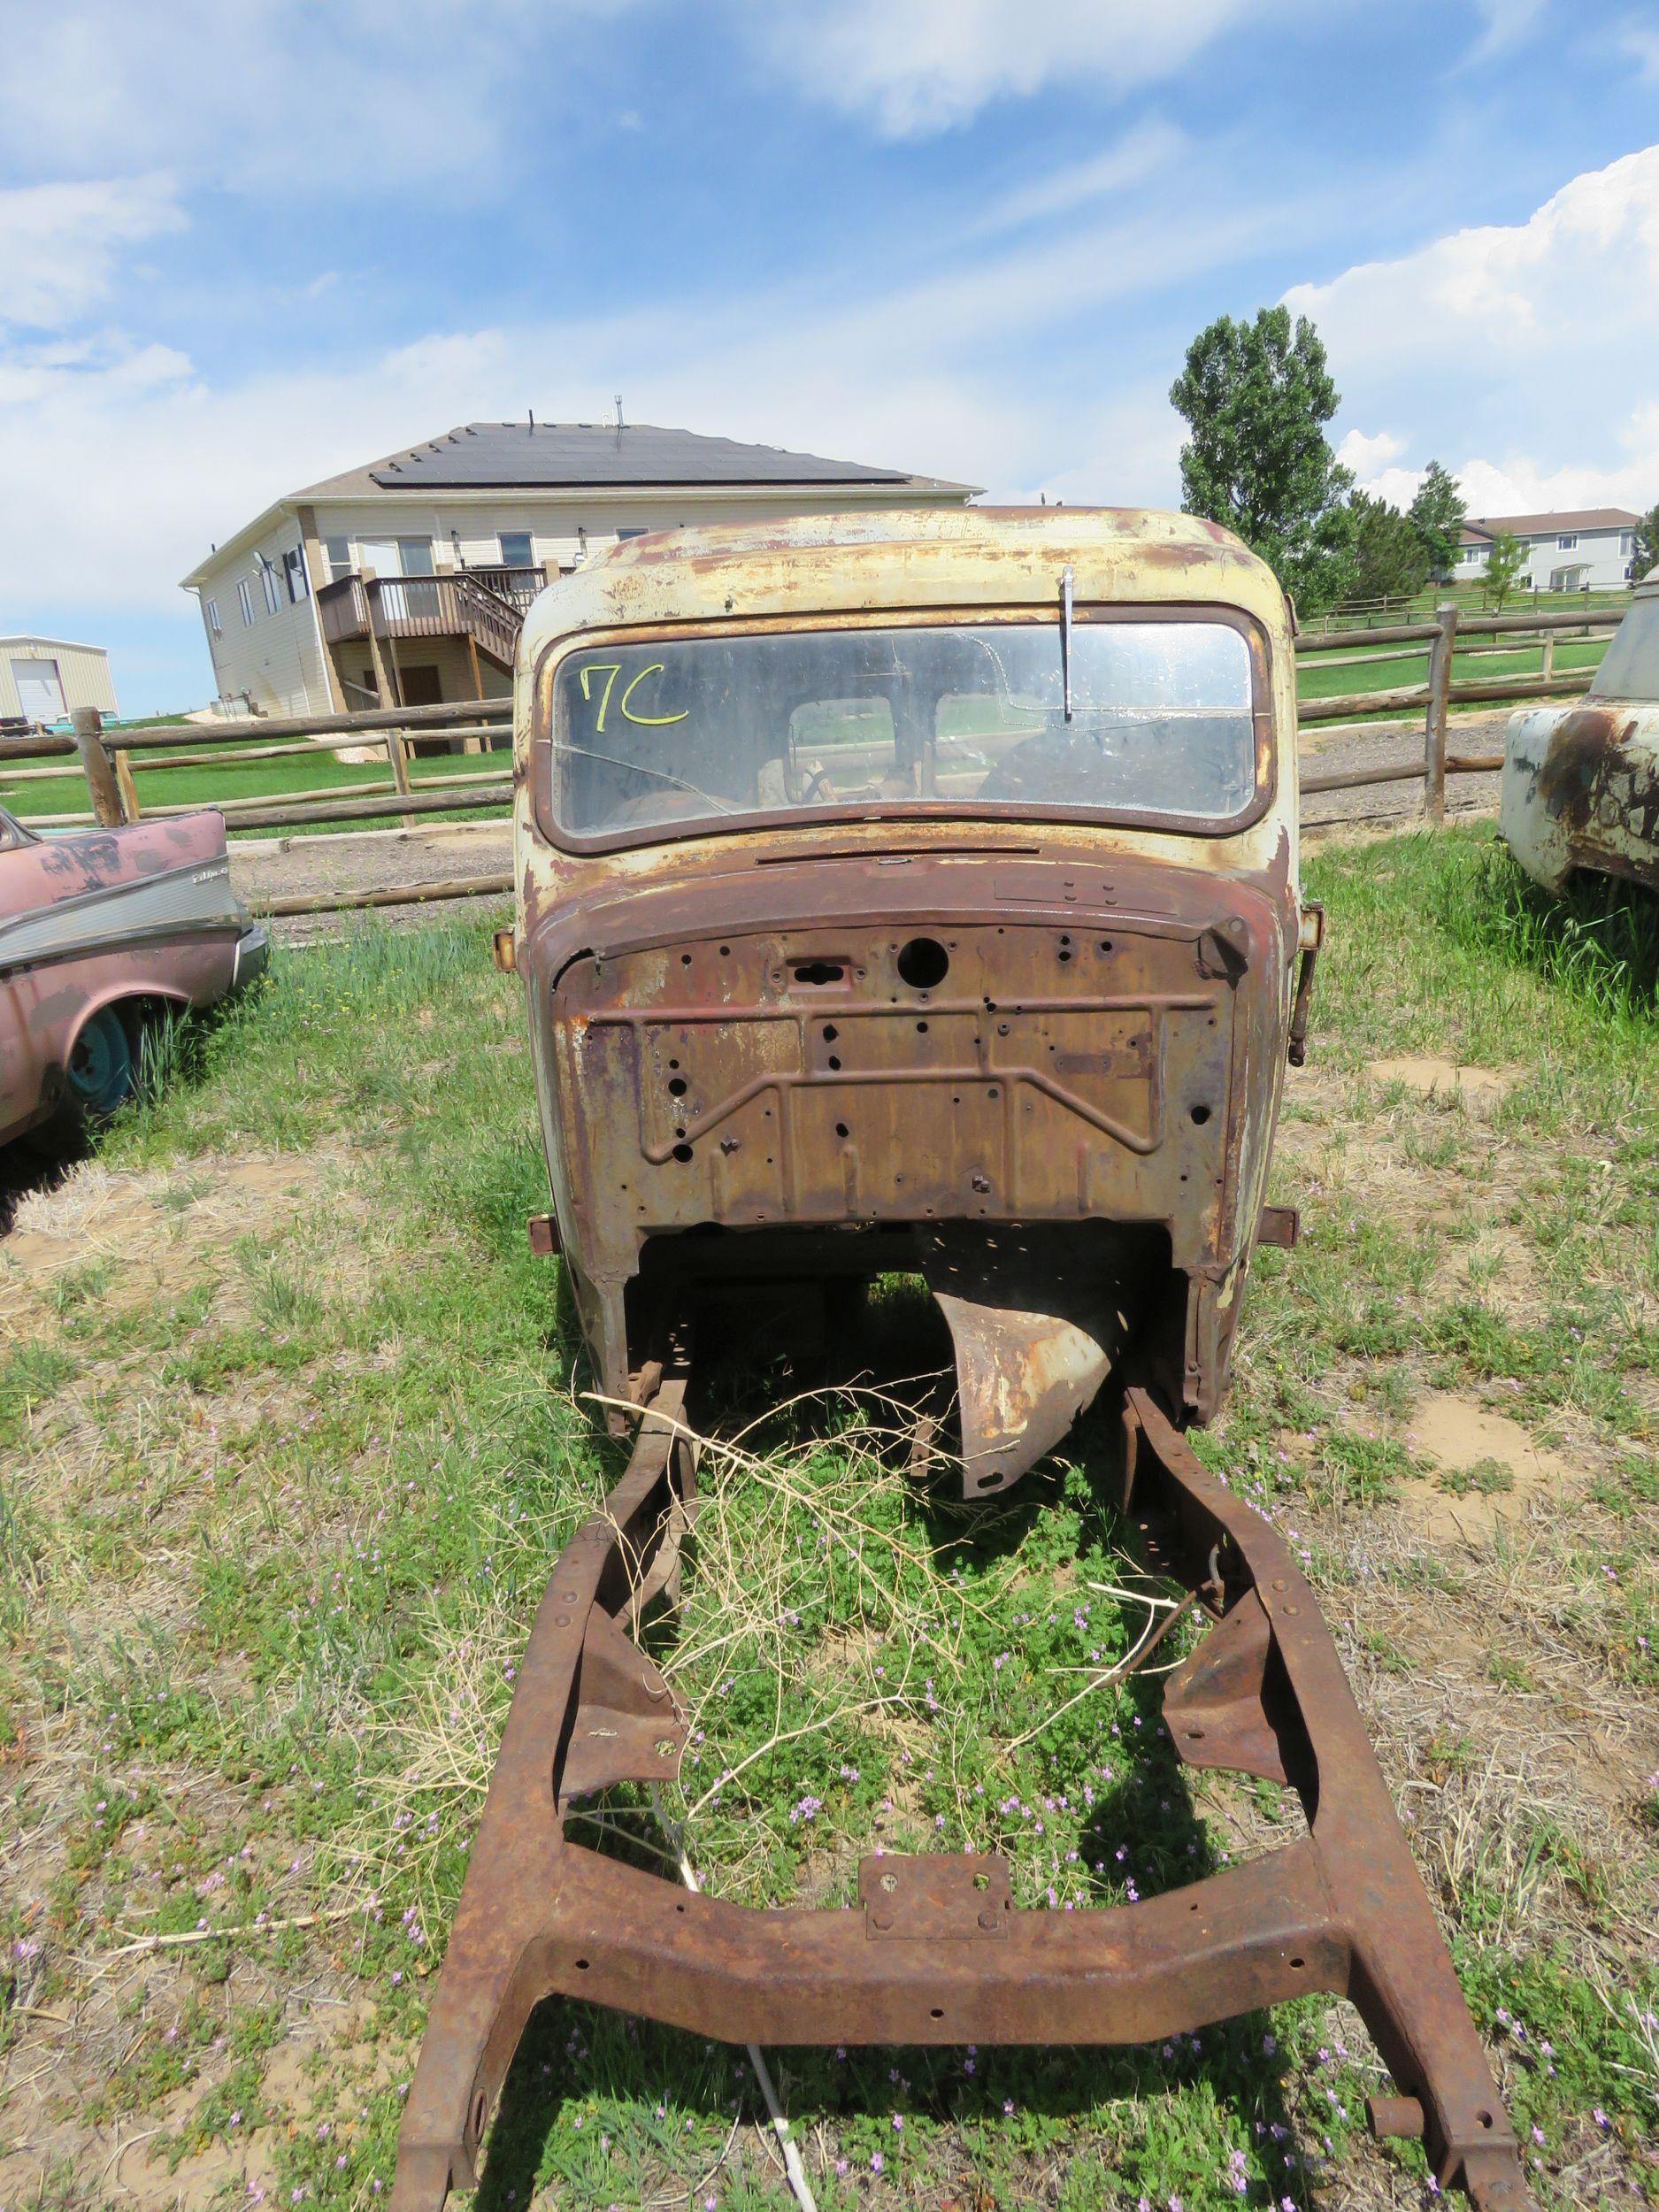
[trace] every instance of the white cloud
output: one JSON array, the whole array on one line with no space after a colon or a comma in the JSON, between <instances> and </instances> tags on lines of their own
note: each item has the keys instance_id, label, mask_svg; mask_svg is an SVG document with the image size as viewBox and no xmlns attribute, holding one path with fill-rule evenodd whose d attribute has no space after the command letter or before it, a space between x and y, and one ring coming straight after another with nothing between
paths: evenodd
<instances>
[{"instance_id":1,"label":"white cloud","mask_svg":"<svg viewBox=\"0 0 1659 2212\"><path fill-rule=\"evenodd\" d=\"M546 50L565 27L623 10L632 0L337 0L326 6L269 4L269 0L67 0L6 10L6 64L0 74L0 142L19 168L60 175L89 155L103 167L167 169L234 189L325 198L349 182L487 193L501 182L503 153L499 113L505 96L525 81L527 55L535 50L542 109L557 101L558 79Z\"/></svg>"},{"instance_id":2,"label":"white cloud","mask_svg":"<svg viewBox=\"0 0 1659 2212\"><path fill-rule=\"evenodd\" d=\"M1091 80L1114 92L1125 92L1175 74L1220 32L1245 19L1278 11L1270 0L760 0L769 48L778 66L812 96L854 114L872 116L883 134L895 138L929 134L962 124L999 96L1028 95L1056 81Z\"/></svg>"},{"instance_id":3,"label":"white cloud","mask_svg":"<svg viewBox=\"0 0 1659 2212\"><path fill-rule=\"evenodd\" d=\"M106 338L0 352L0 471L11 526L0 537L0 603L82 607L81 627L96 628L97 610L180 611L177 578L280 494L466 419L497 418L527 403L547 417L601 416L620 389L630 415L987 484L997 496L1040 489L1070 499L1173 499L1179 426L1158 389L1119 391L1110 363L1095 360L1076 398L1051 342L1049 365L1033 373L1030 349L1091 310L1227 264L1279 232L1284 211L1270 205L1200 218L1192 202L1173 200L1156 216L1071 222L1032 243L995 249L959 242L928 275L884 290L812 275L795 292L661 303L634 316L434 333L414 345L364 349L323 367L268 363L237 379L208 378L176 351ZM96 605L88 605L87 546L97 546ZM584 390L554 366L580 362Z\"/></svg>"},{"instance_id":4,"label":"white cloud","mask_svg":"<svg viewBox=\"0 0 1659 2212\"><path fill-rule=\"evenodd\" d=\"M1601 348L1624 331L1659 327L1659 149L1658 144L1574 178L1522 225L1462 229L1394 261L1357 265L1327 284L1294 286L1284 297L1294 311L1312 317L1337 359L1433 360L1450 348L1473 348L1496 365L1509 349L1540 342L1553 349L1565 333L1580 332L1585 344Z\"/></svg>"},{"instance_id":5,"label":"white cloud","mask_svg":"<svg viewBox=\"0 0 1659 2212\"><path fill-rule=\"evenodd\" d=\"M1476 0L1477 9L1484 22L1483 32L1465 59L1464 66L1477 65L1510 50L1526 41L1541 22L1550 0Z\"/></svg>"},{"instance_id":6,"label":"white cloud","mask_svg":"<svg viewBox=\"0 0 1659 2212\"><path fill-rule=\"evenodd\" d=\"M1155 120L1134 128L1097 155L1035 179L993 201L974 227L977 234L989 234L1072 213L1079 208L1147 182L1156 173L1169 167L1190 144L1185 134L1169 124Z\"/></svg>"},{"instance_id":7,"label":"white cloud","mask_svg":"<svg viewBox=\"0 0 1659 2212\"><path fill-rule=\"evenodd\" d=\"M1457 473L1471 512L1522 512L1600 503L1646 509L1659 496L1659 418L1648 366L1659 355L1659 145L1573 178L1522 223L1460 229L1396 260L1356 265L1327 283L1294 287L1286 303L1317 324L1348 414L1413 425L1387 453L1350 431L1365 488L1394 500L1409 499L1431 454Z\"/></svg>"},{"instance_id":8,"label":"white cloud","mask_svg":"<svg viewBox=\"0 0 1659 2212\"><path fill-rule=\"evenodd\" d=\"M1348 431L1337 448L1336 458L1341 465L1353 471L1363 489L1372 489L1372 480L1405 449L1405 440L1386 430L1368 435L1354 428Z\"/></svg>"},{"instance_id":9,"label":"white cloud","mask_svg":"<svg viewBox=\"0 0 1659 2212\"><path fill-rule=\"evenodd\" d=\"M1634 16L1623 20L1614 27L1611 42L1615 53L1635 65L1639 77L1646 83L1659 83L1659 26Z\"/></svg>"},{"instance_id":10,"label":"white cloud","mask_svg":"<svg viewBox=\"0 0 1659 2212\"><path fill-rule=\"evenodd\" d=\"M0 189L0 323L54 329L81 315L107 293L123 250L185 226L173 185L163 177L144 177Z\"/></svg>"}]
</instances>

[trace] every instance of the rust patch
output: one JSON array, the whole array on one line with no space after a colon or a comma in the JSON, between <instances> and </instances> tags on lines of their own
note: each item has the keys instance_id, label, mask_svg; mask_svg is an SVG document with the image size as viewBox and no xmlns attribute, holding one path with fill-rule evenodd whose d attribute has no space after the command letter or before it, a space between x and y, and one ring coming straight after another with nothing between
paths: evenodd
<instances>
[{"instance_id":1,"label":"rust patch","mask_svg":"<svg viewBox=\"0 0 1659 2212\"><path fill-rule=\"evenodd\" d=\"M1537 785L1539 802L1567 831L1572 856L1581 864L1632 874L1659 886L1659 776L1651 759L1631 749L1638 718L1625 710L1587 704L1564 716L1553 732Z\"/></svg>"}]
</instances>

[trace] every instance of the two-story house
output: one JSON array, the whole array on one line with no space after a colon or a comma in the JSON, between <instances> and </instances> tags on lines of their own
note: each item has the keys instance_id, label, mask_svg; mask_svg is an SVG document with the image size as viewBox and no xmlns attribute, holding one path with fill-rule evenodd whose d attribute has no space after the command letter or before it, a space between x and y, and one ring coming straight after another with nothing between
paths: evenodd
<instances>
[{"instance_id":1,"label":"two-story house","mask_svg":"<svg viewBox=\"0 0 1659 2212\"><path fill-rule=\"evenodd\" d=\"M964 503L980 488L650 425L542 424L531 418L521 423L475 423L283 496L214 549L182 581L199 599L219 701L226 710L300 717L503 695L508 691L522 614L544 583L618 539L694 522Z\"/></svg>"},{"instance_id":2,"label":"two-story house","mask_svg":"<svg viewBox=\"0 0 1659 2212\"><path fill-rule=\"evenodd\" d=\"M1462 533L1455 580L1477 581L1486 571L1494 536L1502 530L1517 539L1527 550L1527 562L1517 588L1559 591L1614 588L1631 581L1638 515L1616 508L1468 519Z\"/></svg>"}]
</instances>

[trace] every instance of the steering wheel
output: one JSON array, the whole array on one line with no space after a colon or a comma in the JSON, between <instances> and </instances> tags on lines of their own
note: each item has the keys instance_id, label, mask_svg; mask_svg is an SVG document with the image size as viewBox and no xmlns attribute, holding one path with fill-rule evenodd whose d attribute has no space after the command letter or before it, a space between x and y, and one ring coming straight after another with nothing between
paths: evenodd
<instances>
[{"instance_id":1,"label":"steering wheel","mask_svg":"<svg viewBox=\"0 0 1659 2212\"><path fill-rule=\"evenodd\" d=\"M818 802L832 802L835 795L826 770L818 768L811 771L803 778L791 777L792 782L800 782L799 794L793 795L792 803L797 805L805 805Z\"/></svg>"}]
</instances>

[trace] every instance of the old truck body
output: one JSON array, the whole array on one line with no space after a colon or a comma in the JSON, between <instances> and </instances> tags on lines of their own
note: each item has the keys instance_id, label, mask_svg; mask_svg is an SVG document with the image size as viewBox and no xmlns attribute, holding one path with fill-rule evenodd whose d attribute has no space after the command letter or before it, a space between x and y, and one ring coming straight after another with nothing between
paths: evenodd
<instances>
[{"instance_id":1,"label":"old truck body","mask_svg":"<svg viewBox=\"0 0 1659 2212\"><path fill-rule=\"evenodd\" d=\"M939 1295L958 1346L967 1488L997 1489L1055 1441L1134 1333L1187 1414L1207 1418L1222 1395L1243 1273L1261 1215L1304 918L1297 883L1294 721L1286 601L1270 572L1225 532L1184 517L1065 509L890 515L859 531L816 521L687 531L633 541L543 595L526 626L518 734L520 946L559 1236L605 1391L627 1395L657 1315L700 1282L796 1284L915 1269Z\"/></svg>"},{"instance_id":2,"label":"old truck body","mask_svg":"<svg viewBox=\"0 0 1659 2212\"><path fill-rule=\"evenodd\" d=\"M1584 700L1564 708L1532 709L1513 715L1509 726L1500 803L1501 830L1518 862L1544 888L1559 893L1578 871L1629 879L1659 890L1659 576L1640 585Z\"/></svg>"},{"instance_id":3,"label":"old truck body","mask_svg":"<svg viewBox=\"0 0 1659 2212\"><path fill-rule=\"evenodd\" d=\"M165 1007L204 1009L256 973L265 959L265 932L251 923L231 889L223 817L212 810L120 827L38 835L0 810L0 1143L66 1115L108 1110L126 1094L142 1023Z\"/></svg>"},{"instance_id":4,"label":"old truck body","mask_svg":"<svg viewBox=\"0 0 1659 2212\"><path fill-rule=\"evenodd\" d=\"M532 1223L532 1243L564 1252L603 1400L637 1432L626 1471L558 1555L526 1649L402 2124L391 2212L439 2212L451 2186L474 2184L487 2124L533 2005L555 1992L749 2044L1131 2042L1321 1990L1353 1996L1401 2093L1371 2101L1378 2131L1422 2136L1436 2177L1497 2212L1526 2205L1516 2143L1313 1592L1289 1544L1195 1457L1182 1432L1219 1405L1252 1242L1293 1225L1263 1206L1285 1064L1297 1057L1318 920L1298 888L1294 690L1287 606L1271 574L1225 532L1181 516L1064 510L849 516L643 537L549 588L525 626L516 702L518 926L503 950L523 976L556 1217ZM637 1635L649 1609L676 1602L696 1502L695 1332L771 1346L786 1293L913 1268L929 1281L956 1338L961 1482L970 1500L1004 1490L1110 1386L1118 1448L1094 1462L1148 1568L1186 1586L1163 1619L1214 1623L1165 1678L1162 1715L1180 1759L1294 1787L1306 1835L1182 1889L1079 1912L1018 1909L1001 1855L872 1853L841 1909L748 1909L674 1884L565 1832L572 1807L615 1784L677 1780L691 1723Z\"/></svg>"}]
</instances>

